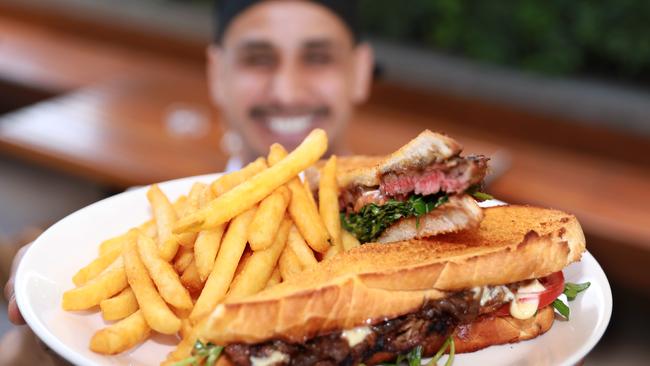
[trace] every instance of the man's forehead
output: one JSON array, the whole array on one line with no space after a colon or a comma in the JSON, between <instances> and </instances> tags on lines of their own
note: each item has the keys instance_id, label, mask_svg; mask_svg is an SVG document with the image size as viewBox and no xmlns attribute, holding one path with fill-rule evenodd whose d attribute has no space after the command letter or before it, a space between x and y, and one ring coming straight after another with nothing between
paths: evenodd
<instances>
[{"instance_id":1,"label":"man's forehead","mask_svg":"<svg viewBox=\"0 0 650 366\"><path fill-rule=\"evenodd\" d=\"M306 1L265 1L240 14L230 26L223 40L224 48L261 47L298 47L351 46L353 42L352 35L345 25L337 16L327 9L319 5Z\"/></svg>"}]
</instances>

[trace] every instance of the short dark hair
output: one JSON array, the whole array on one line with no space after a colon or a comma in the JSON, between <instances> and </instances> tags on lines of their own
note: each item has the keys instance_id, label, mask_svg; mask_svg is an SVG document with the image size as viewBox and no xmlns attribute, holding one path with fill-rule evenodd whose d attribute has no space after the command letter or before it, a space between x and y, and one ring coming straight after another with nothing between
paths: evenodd
<instances>
[{"instance_id":1,"label":"short dark hair","mask_svg":"<svg viewBox=\"0 0 650 366\"><path fill-rule=\"evenodd\" d=\"M216 19L215 40L216 43L221 43L224 35L228 27L237 16L251 6L266 0L217 0L215 8L215 21ZM358 1L354 0L308 0L323 6L331 11L340 18L350 31L355 43L360 41L360 30L358 18Z\"/></svg>"}]
</instances>

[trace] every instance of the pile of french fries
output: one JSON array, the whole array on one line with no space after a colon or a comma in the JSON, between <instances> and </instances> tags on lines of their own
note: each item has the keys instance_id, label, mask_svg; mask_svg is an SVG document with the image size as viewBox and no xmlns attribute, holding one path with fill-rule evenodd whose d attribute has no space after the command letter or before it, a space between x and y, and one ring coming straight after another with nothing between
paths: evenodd
<instances>
[{"instance_id":1,"label":"pile of french fries","mask_svg":"<svg viewBox=\"0 0 650 366\"><path fill-rule=\"evenodd\" d=\"M307 181L301 181L299 173L319 160L327 149L327 136L323 130L315 130L290 154L279 144L272 145L267 158L259 158L239 171L221 176L210 184L195 183L189 192L172 203L155 184L146 192L154 218L121 235L101 243L98 257L77 272L72 281L77 287L64 293L62 304L63 310L76 311L99 308L107 326L95 333L90 341L90 349L100 354L111 355L126 351L142 343L154 332L179 335L181 339L176 349L167 356L166 365L189 357L197 338L196 325L207 317L219 303L249 296L300 274L305 269L339 252L360 245L356 238L342 229L340 224L336 172L337 159L333 155L321 170L317 203Z\"/></svg>"}]
</instances>

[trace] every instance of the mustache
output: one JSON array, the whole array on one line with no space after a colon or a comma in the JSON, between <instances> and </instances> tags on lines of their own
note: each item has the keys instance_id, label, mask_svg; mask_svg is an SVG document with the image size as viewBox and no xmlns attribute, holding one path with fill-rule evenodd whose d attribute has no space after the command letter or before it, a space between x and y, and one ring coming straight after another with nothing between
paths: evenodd
<instances>
[{"instance_id":1,"label":"mustache","mask_svg":"<svg viewBox=\"0 0 650 366\"><path fill-rule=\"evenodd\" d=\"M320 117L329 115L331 109L327 106L285 106L273 104L271 105L260 105L252 107L249 113L252 118L263 118L272 115L301 115L312 114Z\"/></svg>"}]
</instances>

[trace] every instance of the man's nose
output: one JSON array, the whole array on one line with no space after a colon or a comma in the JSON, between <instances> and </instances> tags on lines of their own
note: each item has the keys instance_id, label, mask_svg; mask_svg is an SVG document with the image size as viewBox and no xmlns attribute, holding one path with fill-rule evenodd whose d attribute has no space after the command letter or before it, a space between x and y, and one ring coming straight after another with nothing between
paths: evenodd
<instances>
[{"instance_id":1,"label":"man's nose","mask_svg":"<svg viewBox=\"0 0 650 366\"><path fill-rule=\"evenodd\" d=\"M284 105L290 105L298 103L303 93L302 89L302 80L301 73L298 67L292 65L286 64L279 68L274 76L272 84L272 98L278 103Z\"/></svg>"}]
</instances>

